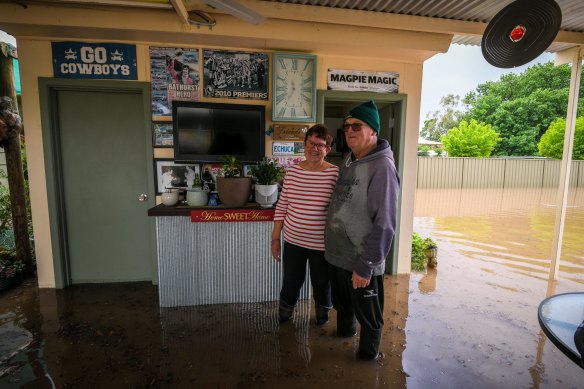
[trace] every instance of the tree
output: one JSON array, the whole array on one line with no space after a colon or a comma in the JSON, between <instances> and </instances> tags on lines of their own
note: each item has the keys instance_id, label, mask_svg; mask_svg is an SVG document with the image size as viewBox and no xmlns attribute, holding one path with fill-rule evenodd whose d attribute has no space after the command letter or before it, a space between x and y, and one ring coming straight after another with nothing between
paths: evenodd
<instances>
[{"instance_id":1,"label":"tree","mask_svg":"<svg viewBox=\"0 0 584 389\"><path fill-rule=\"evenodd\" d=\"M468 108L465 117L466 122L474 119L478 121L491 124L494 130L499 133L502 141L495 146L492 155L508 155L523 156L538 155L537 145L545 131L554 120L565 117L566 113L570 80L570 69L568 65L556 66L551 62L543 64L538 64L529 68L521 74L511 74L504 75L497 81L487 82L478 86L475 91L468 93L463 100ZM578 105L584 109L584 101L581 97ZM580 87L580 96L584 95L584 86Z\"/></svg>"},{"instance_id":2,"label":"tree","mask_svg":"<svg viewBox=\"0 0 584 389\"><path fill-rule=\"evenodd\" d=\"M475 120L471 120L471 122L461 121L458 127L450 130L446 136L442 137L442 142L445 149L451 157L489 157L496 144L500 139L499 134L491 128L493 126L483 123L479 123Z\"/></svg>"},{"instance_id":3,"label":"tree","mask_svg":"<svg viewBox=\"0 0 584 389\"><path fill-rule=\"evenodd\" d=\"M455 95L449 94L441 98L440 103L441 109L427 114L427 120L424 121L423 128L421 132L421 136L426 139L438 141L452 128L457 127L464 114L464 112L460 109L461 105L461 100L459 95Z\"/></svg>"},{"instance_id":4,"label":"tree","mask_svg":"<svg viewBox=\"0 0 584 389\"><path fill-rule=\"evenodd\" d=\"M543 156L556 159L562 159L563 153L565 130L566 123L565 119L558 119L550 125L548 129L542 137L538 145L539 153ZM584 160L584 117L576 118L572 159L579 160Z\"/></svg>"}]
</instances>

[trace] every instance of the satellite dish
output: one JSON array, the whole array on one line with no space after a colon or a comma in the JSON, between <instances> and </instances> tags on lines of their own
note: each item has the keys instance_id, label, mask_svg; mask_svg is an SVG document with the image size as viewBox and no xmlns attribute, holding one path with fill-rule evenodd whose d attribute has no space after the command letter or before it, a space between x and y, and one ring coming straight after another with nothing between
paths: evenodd
<instances>
[{"instance_id":1,"label":"satellite dish","mask_svg":"<svg viewBox=\"0 0 584 389\"><path fill-rule=\"evenodd\" d=\"M553 0L516 0L498 12L488 25L482 37L481 48L484 57L491 65L501 68L510 68L523 65L533 60L546 50L556 37L561 25L562 13L558 4Z\"/></svg>"}]
</instances>

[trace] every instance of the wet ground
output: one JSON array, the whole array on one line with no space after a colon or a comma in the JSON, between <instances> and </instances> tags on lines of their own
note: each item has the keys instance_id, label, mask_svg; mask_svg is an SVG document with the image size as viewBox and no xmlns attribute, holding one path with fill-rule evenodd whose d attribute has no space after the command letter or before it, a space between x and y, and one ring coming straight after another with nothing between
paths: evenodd
<instances>
[{"instance_id":1,"label":"wet ground","mask_svg":"<svg viewBox=\"0 0 584 389\"><path fill-rule=\"evenodd\" d=\"M32 278L16 289L0 292L0 388L50 388L153 387L186 388L307 388L311 387L376 388L582 388L584 372L545 338L537 322L537 306L547 295L584 290L584 192L571 192L558 282L548 282L548 276L556 208L554 190L417 190L415 231L439 242L438 268L422 273L385 277L386 296L385 325L381 349L386 356L382 363L356 361L357 339L336 338L334 320L322 327L315 327L313 308L307 301L298 307L292 322L281 324L276 320L276 303L217 305L182 308L159 308L156 287L146 283L79 285L63 290L38 290Z\"/></svg>"}]
</instances>

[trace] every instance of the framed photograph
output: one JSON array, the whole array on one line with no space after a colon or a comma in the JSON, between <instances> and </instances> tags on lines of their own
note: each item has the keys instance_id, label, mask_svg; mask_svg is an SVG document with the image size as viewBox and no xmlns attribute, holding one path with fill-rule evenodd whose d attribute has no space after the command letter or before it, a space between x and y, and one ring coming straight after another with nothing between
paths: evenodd
<instances>
[{"instance_id":1,"label":"framed photograph","mask_svg":"<svg viewBox=\"0 0 584 389\"><path fill-rule=\"evenodd\" d=\"M171 159L154 159L154 167L156 187L156 193L158 194L163 193L166 188L183 188L181 189L191 188L195 179L200 173L200 166L197 164L180 164L176 163Z\"/></svg>"},{"instance_id":2,"label":"framed photograph","mask_svg":"<svg viewBox=\"0 0 584 389\"><path fill-rule=\"evenodd\" d=\"M173 147L173 129L172 122L154 122L153 125L153 147L168 148Z\"/></svg>"},{"instance_id":3,"label":"framed photograph","mask_svg":"<svg viewBox=\"0 0 584 389\"><path fill-rule=\"evenodd\" d=\"M268 81L269 59L268 53L231 51L203 49L203 75L204 97L241 99L250 100L268 100Z\"/></svg>"}]
</instances>

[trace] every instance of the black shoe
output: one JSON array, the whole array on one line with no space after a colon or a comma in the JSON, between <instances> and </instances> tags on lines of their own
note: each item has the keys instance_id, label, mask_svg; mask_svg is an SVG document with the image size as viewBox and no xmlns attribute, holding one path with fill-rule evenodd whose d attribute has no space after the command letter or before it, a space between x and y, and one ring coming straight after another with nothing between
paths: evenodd
<instances>
[{"instance_id":1,"label":"black shoe","mask_svg":"<svg viewBox=\"0 0 584 389\"><path fill-rule=\"evenodd\" d=\"M291 306L282 301L280 301L279 308L279 320L280 322L284 322L288 321L292 317L294 309L294 306Z\"/></svg>"},{"instance_id":2,"label":"black shoe","mask_svg":"<svg viewBox=\"0 0 584 389\"><path fill-rule=\"evenodd\" d=\"M316 307L316 325L322 325L326 324L329 320L329 312L331 308L316 304L315 309Z\"/></svg>"}]
</instances>

